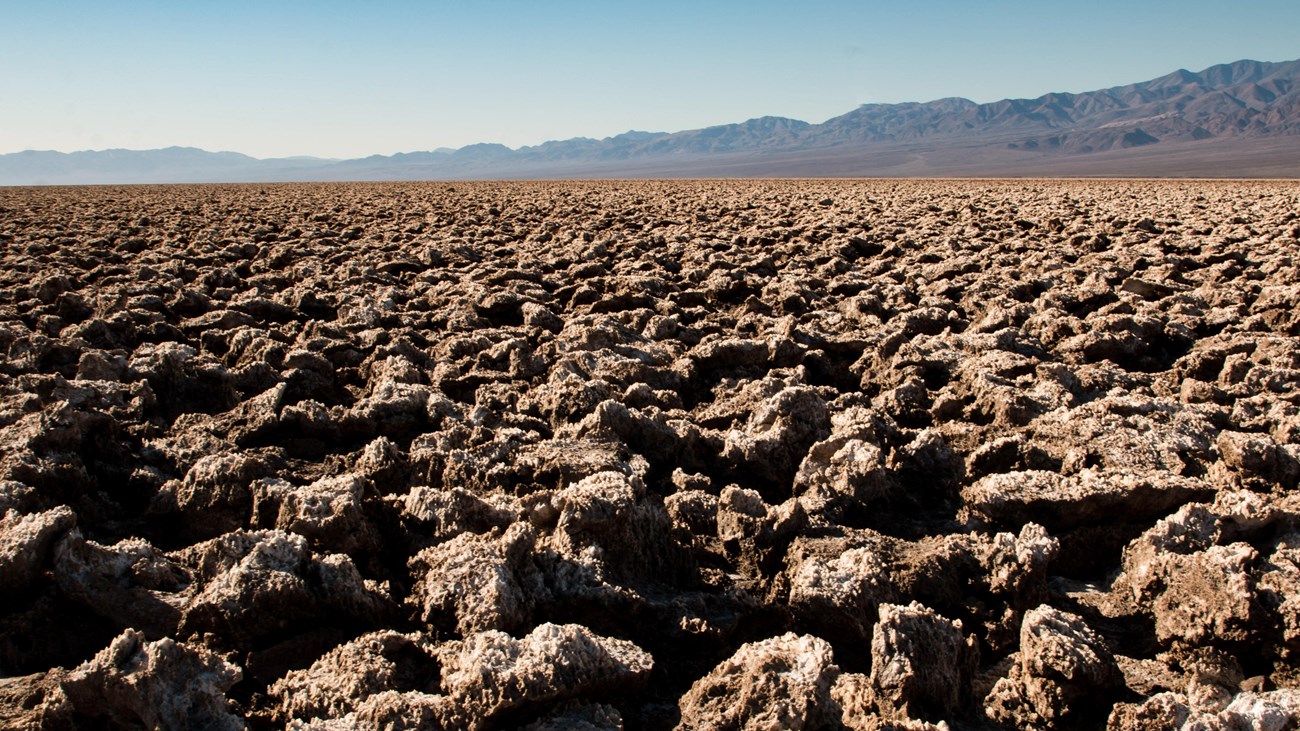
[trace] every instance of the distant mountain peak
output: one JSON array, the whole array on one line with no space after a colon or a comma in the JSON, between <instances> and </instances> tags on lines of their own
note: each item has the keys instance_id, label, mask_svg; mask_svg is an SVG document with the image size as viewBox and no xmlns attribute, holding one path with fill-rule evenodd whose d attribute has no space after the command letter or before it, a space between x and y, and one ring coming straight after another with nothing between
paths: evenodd
<instances>
[{"instance_id":1,"label":"distant mountain peak","mask_svg":"<svg viewBox=\"0 0 1300 731\"><path fill-rule=\"evenodd\" d=\"M942 175L1027 174L1038 169L1058 174L1224 174L1300 176L1300 61L1266 62L1244 59L1194 72L1182 68L1155 79L1089 92L1053 92L1034 98L979 103L960 97L893 104L869 103L817 124L779 116L759 116L744 121L670 133L633 130L602 139L579 137L512 149L496 142L339 161L304 157L260 160L235 152L209 152L181 145L154 150L28 151L0 156L0 184L477 178L661 175Z\"/></svg>"}]
</instances>

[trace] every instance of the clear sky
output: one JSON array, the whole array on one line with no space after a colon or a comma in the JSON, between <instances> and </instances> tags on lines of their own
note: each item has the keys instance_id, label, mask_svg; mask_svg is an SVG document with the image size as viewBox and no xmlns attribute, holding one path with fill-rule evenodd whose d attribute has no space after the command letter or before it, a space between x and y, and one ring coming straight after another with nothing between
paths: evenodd
<instances>
[{"instance_id":1,"label":"clear sky","mask_svg":"<svg viewBox=\"0 0 1300 731\"><path fill-rule=\"evenodd\" d=\"M303 155L350 157L499 141L513 147L578 136L603 137L630 130L675 131L778 114L817 123L869 102L921 101L959 95L979 101L1102 88L1246 58L1268 61L1300 59L1300 0L1208 1L1091 0L1071 3L986 0L896 2L698 2L609 0L243 1L0 0L0 152L185 146L238 151L260 157Z\"/></svg>"}]
</instances>

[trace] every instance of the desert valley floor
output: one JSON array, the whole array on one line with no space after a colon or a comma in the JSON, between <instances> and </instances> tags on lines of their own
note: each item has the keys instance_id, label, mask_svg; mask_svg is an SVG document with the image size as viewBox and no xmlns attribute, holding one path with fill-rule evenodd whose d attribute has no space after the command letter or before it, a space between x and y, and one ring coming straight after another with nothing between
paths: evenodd
<instances>
[{"instance_id":1,"label":"desert valley floor","mask_svg":"<svg viewBox=\"0 0 1300 731\"><path fill-rule=\"evenodd\" d=\"M0 727L9 728L584 729L1295 728L1300 705L1300 182L1036 181L720 181L353 184L0 189Z\"/></svg>"}]
</instances>

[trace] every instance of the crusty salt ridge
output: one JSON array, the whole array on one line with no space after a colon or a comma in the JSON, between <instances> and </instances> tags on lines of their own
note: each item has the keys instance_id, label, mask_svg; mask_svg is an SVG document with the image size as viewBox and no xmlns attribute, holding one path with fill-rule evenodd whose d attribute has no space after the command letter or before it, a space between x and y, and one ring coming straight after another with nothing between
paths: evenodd
<instances>
[{"instance_id":1,"label":"crusty salt ridge","mask_svg":"<svg viewBox=\"0 0 1300 731\"><path fill-rule=\"evenodd\" d=\"M650 181L0 189L0 630L0 725L7 727L420 728L1092 728L1295 727L1300 710L1300 184L1289 182L1019 181Z\"/></svg>"}]
</instances>

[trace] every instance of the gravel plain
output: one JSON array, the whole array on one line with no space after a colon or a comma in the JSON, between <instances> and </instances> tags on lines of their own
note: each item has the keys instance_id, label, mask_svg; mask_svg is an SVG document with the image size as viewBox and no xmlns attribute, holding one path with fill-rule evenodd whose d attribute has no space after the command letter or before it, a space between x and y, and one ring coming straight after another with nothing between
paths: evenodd
<instances>
[{"instance_id":1,"label":"gravel plain","mask_svg":"<svg viewBox=\"0 0 1300 731\"><path fill-rule=\"evenodd\" d=\"M11 728L577 729L1296 728L1300 706L1300 183L1236 181L814 181L352 184L0 189L0 726Z\"/></svg>"}]
</instances>

